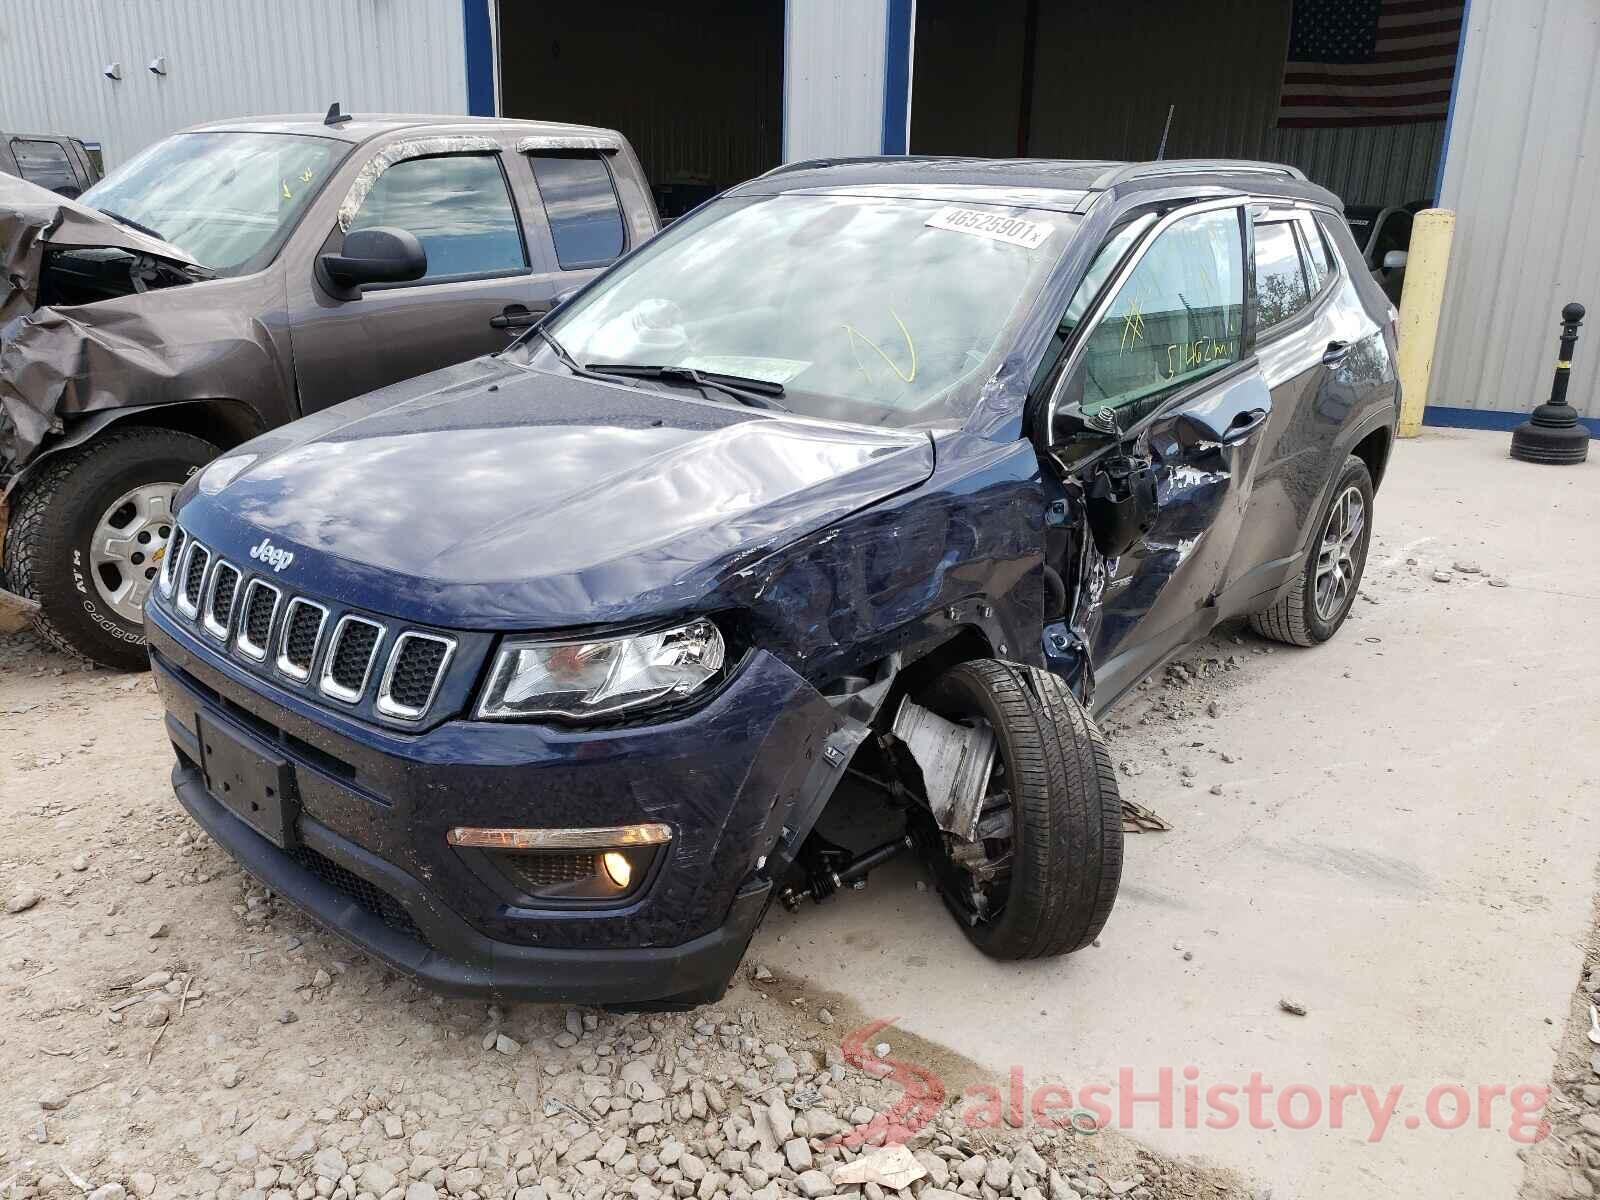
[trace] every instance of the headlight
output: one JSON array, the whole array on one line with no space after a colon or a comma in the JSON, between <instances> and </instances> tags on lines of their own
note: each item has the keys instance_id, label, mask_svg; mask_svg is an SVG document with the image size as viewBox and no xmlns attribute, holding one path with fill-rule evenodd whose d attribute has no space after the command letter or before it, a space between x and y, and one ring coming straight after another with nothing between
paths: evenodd
<instances>
[{"instance_id":1,"label":"headlight","mask_svg":"<svg viewBox=\"0 0 1600 1200\"><path fill-rule=\"evenodd\" d=\"M581 719L642 707L692 693L714 679L724 663L725 646L718 628L708 620L698 619L676 628L624 637L577 641L507 640L502 644L476 713L482 719L549 717Z\"/></svg>"}]
</instances>

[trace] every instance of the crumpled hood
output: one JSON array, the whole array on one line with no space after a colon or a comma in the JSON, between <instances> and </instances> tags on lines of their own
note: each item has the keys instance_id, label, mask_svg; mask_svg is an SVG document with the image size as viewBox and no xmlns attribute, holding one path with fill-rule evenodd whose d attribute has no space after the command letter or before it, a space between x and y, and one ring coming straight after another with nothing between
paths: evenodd
<instances>
[{"instance_id":1,"label":"crumpled hood","mask_svg":"<svg viewBox=\"0 0 1600 1200\"><path fill-rule=\"evenodd\" d=\"M186 528L236 562L264 539L296 557L277 577L285 586L409 619L459 628L555 627L646 616L702 602L722 581L803 535L928 479L934 462L927 434L834 425L481 359L375 393L256 439L215 464L180 517ZM214 496L205 492L237 469L237 474Z\"/></svg>"},{"instance_id":2,"label":"crumpled hood","mask_svg":"<svg viewBox=\"0 0 1600 1200\"><path fill-rule=\"evenodd\" d=\"M85 205L11 175L0 173L0 289L0 327L35 308L46 242L54 246L113 247L166 259L184 266L200 266L189 254L168 242L138 232Z\"/></svg>"}]
</instances>

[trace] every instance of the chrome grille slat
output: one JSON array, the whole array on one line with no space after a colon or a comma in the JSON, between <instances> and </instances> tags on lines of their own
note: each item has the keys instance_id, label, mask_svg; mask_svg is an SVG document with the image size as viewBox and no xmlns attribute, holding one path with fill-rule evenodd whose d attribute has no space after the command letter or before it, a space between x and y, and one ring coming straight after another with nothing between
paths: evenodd
<instances>
[{"instance_id":1,"label":"chrome grille slat","mask_svg":"<svg viewBox=\"0 0 1600 1200\"><path fill-rule=\"evenodd\" d=\"M203 584L210 562L210 551L202 544L191 539L186 550L181 582L176 600L178 609L185 616L193 620L198 616Z\"/></svg>"},{"instance_id":2,"label":"chrome grille slat","mask_svg":"<svg viewBox=\"0 0 1600 1200\"><path fill-rule=\"evenodd\" d=\"M279 647L275 662L277 670L289 678L304 683L309 679L327 616L327 608L303 597L295 597L288 602L279 638Z\"/></svg>"},{"instance_id":3,"label":"chrome grille slat","mask_svg":"<svg viewBox=\"0 0 1600 1200\"><path fill-rule=\"evenodd\" d=\"M346 703L357 703L364 693L371 674L372 665L384 637L384 627L376 622L350 613L341 617L330 640L321 675L319 689L323 694Z\"/></svg>"},{"instance_id":4,"label":"chrome grille slat","mask_svg":"<svg viewBox=\"0 0 1600 1200\"><path fill-rule=\"evenodd\" d=\"M258 662L265 662L274 618L281 595L279 589L258 578L251 580L246 589L243 602L243 616L238 627L235 644L241 653Z\"/></svg>"},{"instance_id":5,"label":"chrome grille slat","mask_svg":"<svg viewBox=\"0 0 1600 1200\"><path fill-rule=\"evenodd\" d=\"M158 581L162 596L171 596L177 572L175 565L182 556L187 540L187 536L181 527L174 525L172 537L166 551Z\"/></svg>"},{"instance_id":6,"label":"chrome grille slat","mask_svg":"<svg viewBox=\"0 0 1600 1200\"><path fill-rule=\"evenodd\" d=\"M405 720L418 720L425 714L435 698L455 649L455 639L408 630L397 638L379 688L376 708L380 713Z\"/></svg>"},{"instance_id":7,"label":"chrome grille slat","mask_svg":"<svg viewBox=\"0 0 1600 1200\"><path fill-rule=\"evenodd\" d=\"M202 619L202 626L213 636L226 641L231 630L231 621L242 575L237 568L225 560L219 560L214 568Z\"/></svg>"}]
</instances>

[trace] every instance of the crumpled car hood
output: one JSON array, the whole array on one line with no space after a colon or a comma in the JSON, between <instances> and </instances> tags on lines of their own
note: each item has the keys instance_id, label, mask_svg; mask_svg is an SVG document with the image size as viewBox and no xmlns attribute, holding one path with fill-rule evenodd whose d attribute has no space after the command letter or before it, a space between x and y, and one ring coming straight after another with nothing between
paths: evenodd
<instances>
[{"instance_id":1,"label":"crumpled car hood","mask_svg":"<svg viewBox=\"0 0 1600 1200\"><path fill-rule=\"evenodd\" d=\"M10 175L0 174L0 467L25 465L48 436L62 432L64 417L97 411L220 396L250 399L250 383L281 375L271 361L267 338L250 313L214 298L173 303L172 296L189 291L188 285L134 292L94 303L37 308L47 248L104 247L123 250L190 270L200 279L209 273L181 248L118 223L91 208Z\"/></svg>"},{"instance_id":2,"label":"crumpled car hood","mask_svg":"<svg viewBox=\"0 0 1600 1200\"><path fill-rule=\"evenodd\" d=\"M92 208L11 175L0 173L0 290L0 327L35 308L46 243L56 246L111 247L162 258L188 267L200 265L182 249L119 223Z\"/></svg>"},{"instance_id":3,"label":"crumpled car hood","mask_svg":"<svg viewBox=\"0 0 1600 1200\"><path fill-rule=\"evenodd\" d=\"M464 628L577 626L695 603L733 573L811 531L926 480L933 470L933 443L925 433L829 424L480 359L369 395L259 438L213 464L180 515L184 526L232 558L267 539L297 557L277 578L286 585L416 620Z\"/></svg>"}]
</instances>

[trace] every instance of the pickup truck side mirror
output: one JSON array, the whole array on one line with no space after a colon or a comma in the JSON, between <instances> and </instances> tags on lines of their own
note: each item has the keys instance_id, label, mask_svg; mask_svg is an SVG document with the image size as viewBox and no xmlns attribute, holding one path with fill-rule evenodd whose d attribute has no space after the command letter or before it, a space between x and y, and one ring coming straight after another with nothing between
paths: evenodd
<instances>
[{"instance_id":1,"label":"pickup truck side mirror","mask_svg":"<svg viewBox=\"0 0 1600 1200\"><path fill-rule=\"evenodd\" d=\"M1405 269L1408 259L1408 252L1401 250L1391 250L1385 253L1382 262L1382 269L1387 272Z\"/></svg>"},{"instance_id":2,"label":"pickup truck side mirror","mask_svg":"<svg viewBox=\"0 0 1600 1200\"><path fill-rule=\"evenodd\" d=\"M374 227L348 232L339 252L321 254L316 262L319 281L336 299L347 300L359 298L363 286L370 284L408 282L421 278L427 272L427 255L418 238L407 230L391 227Z\"/></svg>"}]
</instances>

